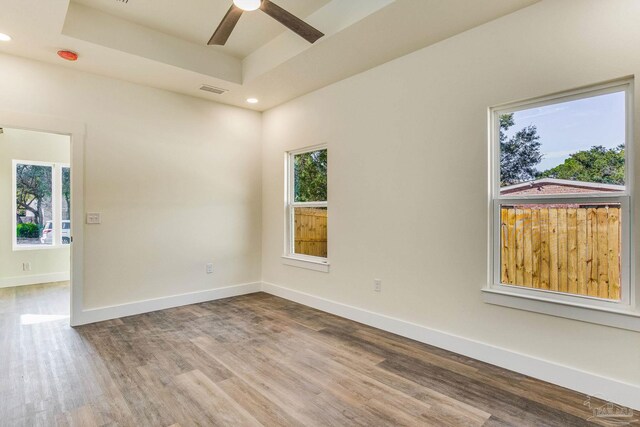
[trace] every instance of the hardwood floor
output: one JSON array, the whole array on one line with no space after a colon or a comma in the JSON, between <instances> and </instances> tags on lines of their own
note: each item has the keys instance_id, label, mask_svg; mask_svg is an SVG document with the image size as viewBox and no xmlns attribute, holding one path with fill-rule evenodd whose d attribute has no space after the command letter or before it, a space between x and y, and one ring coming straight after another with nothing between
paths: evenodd
<instances>
[{"instance_id":1,"label":"hardwood floor","mask_svg":"<svg viewBox=\"0 0 640 427\"><path fill-rule=\"evenodd\" d=\"M0 426L74 425L79 426L205 426L214 425L255 426L429 425L438 426L567 426L588 425L592 411L583 404L585 396L555 386L262 293L199 304L73 328L68 327L68 284L0 289L0 340L2 355L0 366Z\"/></svg>"}]
</instances>

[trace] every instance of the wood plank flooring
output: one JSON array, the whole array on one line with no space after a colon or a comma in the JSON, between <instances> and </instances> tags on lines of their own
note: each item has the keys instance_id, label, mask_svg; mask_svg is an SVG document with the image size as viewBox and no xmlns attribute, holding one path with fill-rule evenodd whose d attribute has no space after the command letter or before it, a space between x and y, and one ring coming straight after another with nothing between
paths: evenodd
<instances>
[{"instance_id":1,"label":"wood plank flooring","mask_svg":"<svg viewBox=\"0 0 640 427\"><path fill-rule=\"evenodd\" d=\"M261 426L567 426L594 425L586 420L594 413L584 405L584 395L331 315L262 293L188 306L74 328L68 327L68 283L0 289L0 426Z\"/></svg>"}]
</instances>

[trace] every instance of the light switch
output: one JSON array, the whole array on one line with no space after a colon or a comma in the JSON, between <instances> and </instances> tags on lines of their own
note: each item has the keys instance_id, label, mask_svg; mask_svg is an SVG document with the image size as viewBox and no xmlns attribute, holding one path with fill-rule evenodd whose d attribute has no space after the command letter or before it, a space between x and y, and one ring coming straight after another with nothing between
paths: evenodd
<instances>
[{"instance_id":1,"label":"light switch","mask_svg":"<svg viewBox=\"0 0 640 427\"><path fill-rule=\"evenodd\" d=\"M101 214L99 213L87 213L86 216L86 223L89 224L100 224L101 222Z\"/></svg>"}]
</instances>

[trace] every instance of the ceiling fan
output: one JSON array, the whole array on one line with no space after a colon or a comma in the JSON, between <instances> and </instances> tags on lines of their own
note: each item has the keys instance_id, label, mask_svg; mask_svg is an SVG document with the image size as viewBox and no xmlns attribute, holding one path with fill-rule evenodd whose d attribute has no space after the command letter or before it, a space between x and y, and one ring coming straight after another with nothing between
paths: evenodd
<instances>
[{"instance_id":1,"label":"ceiling fan","mask_svg":"<svg viewBox=\"0 0 640 427\"><path fill-rule=\"evenodd\" d=\"M323 36L324 34L297 17L275 4L269 0L233 0L233 4L225 15L207 45L225 45L230 35L244 11L251 11L259 9L311 43L313 43Z\"/></svg>"}]
</instances>

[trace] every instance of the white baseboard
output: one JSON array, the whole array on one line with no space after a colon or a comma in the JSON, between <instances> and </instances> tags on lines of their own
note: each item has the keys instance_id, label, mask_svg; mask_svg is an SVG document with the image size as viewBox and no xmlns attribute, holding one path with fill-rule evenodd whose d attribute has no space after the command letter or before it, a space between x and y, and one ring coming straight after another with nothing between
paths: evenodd
<instances>
[{"instance_id":1,"label":"white baseboard","mask_svg":"<svg viewBox=\"0 0 640 427\"><path fill-rule=\"evenodd\" d=\"M312 295L269 283L263 282L261 291L280 297L402 336L447 350L529 376L583 393L587 396L593 396L629 407L640 411L640 386L618 381L545 360L440 331L402 320L322 298Z\"/></svg>"},{"instance_id":2,"label":"white baseboard","mask_svg":"<svg viewBox=\"0 0 640 427\"><path fill-rule=\"evenodd\" d=\"M236 296L258 292L261 290L261 283L258 282L236 285L225 287L158 298L133 302L119 305L109 306L83 310L74 320L73 326L77 326L92 323L145 313L170 308L209 301Z\"/></svg>"},{"instance_id":3,"label":"white baseboard","mask_svg":"<svg viewBox=\"0 0 640 427\"><path fill-rule=\"evenodd\" d=\"M57 272L59 273L54 273L35 275L29 275L4 278L0 279L0 288L31 285L37 284L58 282L70 280L70 272Z\"/></svg>"}]
</instances>

